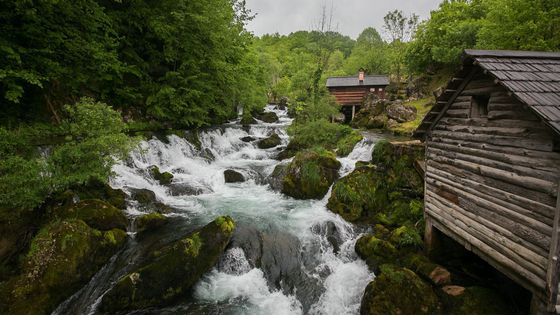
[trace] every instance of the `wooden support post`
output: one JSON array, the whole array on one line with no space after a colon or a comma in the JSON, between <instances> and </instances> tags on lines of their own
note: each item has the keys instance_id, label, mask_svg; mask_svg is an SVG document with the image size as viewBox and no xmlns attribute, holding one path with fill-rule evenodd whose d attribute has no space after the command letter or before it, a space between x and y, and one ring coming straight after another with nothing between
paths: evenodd
<instances>
[{"instance_id":1,"label":"wooden support post","mask_svg":"<svg viewBox=\"0 0 560 315\"><path fill-rule=\"evenodd\" d=\"M551 240L551 246L548 259L548 264L546 281L547 309L550 313L556 310L556 306L559 301L557 301L560 278L560 227L560 182L557 189L557 204L553 224L553 228Z\"/></svg>"},{"instance_id":2,"label":"wooden support post","mask_svg":"<svg viewBox=\"0 0 560 315\"><path fill-rule=\"evenodd\" d=\"M430 258L434 258L437 254L441 247L441 242L439 233L432 223L432 218L425 213L425 232L424 239L425 249L426 255Z\"/></svg>"},{"instance_id":3,"label":"wooden support post","mask_svg":"<svg viewBox=\"0 0 560 315\"><path fill-rule=\"evenodd\" d=\"M355 116L355 112L356 106L354 105L352 105L352 121L353 121Z\"/></svg>"}]
</instances>

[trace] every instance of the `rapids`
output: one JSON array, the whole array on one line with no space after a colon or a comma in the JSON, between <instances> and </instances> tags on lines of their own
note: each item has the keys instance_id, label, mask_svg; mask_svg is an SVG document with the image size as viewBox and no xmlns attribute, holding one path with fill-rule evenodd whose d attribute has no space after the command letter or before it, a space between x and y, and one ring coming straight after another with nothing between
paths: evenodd
<instances>
[{"instance_id":1,"label":"rapids","mask_svg":"<svg viewBox=\"0 0 560 315\"><path fill-rule=\"evenodd\" d=\"M275 153L288 142L287 128L291 122L286 113L269 106L267 110L276 112L281 120L271 125L264 122L244 128L235 122L203 132L199 135L200 148L179 137L170 135L166 142L155 139L143 142L140 149L133 152L128 160L114 167L115 175L111 183L113 187L122 189L129 194L132 189L142 188L152 190L159 200L172 208L171 221L158 235L140 239L135 237L134 219L145 212L135 201L129 201L127 212L131 220L129 243L87 285L58 307L54 314L97 314L96 308L104 293L121 277L131 270L153 246L174 240L222 215L230 215L236 222L238 227L231 244L216 268L204 276L194 289L192 297L177 307L136 311L132 314L358 314L362 295L366 286L374 277L365 264L354 252L354 244L363 231L325 209L330 192L323 200L302 201L292 199L270 189L266 179L280 162L274 160ZM348 157L340 158L342 176L349 174L357 161L370 159L374 143L383 136L369 134ZM162 186L150 176L148 168L153 165L174 174L173 185L197 192L197 196L175 193L170 187ZM282 147L264 150L258 149L255 143L242 142L241 138L249 136L259 139L266 137L275 131L282 139ZM247 182L225 185L223 171L233 169L243 174Z\"/></svg>"}]
</instances>

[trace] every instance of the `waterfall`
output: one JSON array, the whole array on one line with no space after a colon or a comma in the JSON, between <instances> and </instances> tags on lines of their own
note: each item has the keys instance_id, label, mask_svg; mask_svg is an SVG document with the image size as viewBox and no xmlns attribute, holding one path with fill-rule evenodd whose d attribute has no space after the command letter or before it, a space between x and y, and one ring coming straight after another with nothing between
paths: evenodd
<instances>
[{"instance_id":1,"label":"waterfall","mask_svg":"<svg viewBox=\"0 0 560 315\"><path fill-rule=\"evenodd\" d=\"M199 147L178 136L169 136L166 143L156 139L144 141L139 149L131 153L129 159L115 166L111 185L130 194L135 189L148 189L154 192L158 201L171 207L172 211L167 215L174 220L158 237L146 240L131 239L124 250L85 287L60 306L54 314L78 313L82 314L95 313L95 307L104 293L137 263L150 245L163 239L175 239L221 215L230 215L237 223L236 246L227 250L216 268L204 276L194 289L193 297L175 308L134 312L134 314L181 314L195 310L200 313L254 314L358 314L361 298L365 288L374 276L354 251L354 245L362 231L326 209L329 194L322 200L294 200L270 189L265 180L279 163L274 157L289 141L286 129L292 121L285 112L269 106L266 111L275 111L280 118L279 123L264 123L243 127L235 122L199 133ZM370 160L373 147L377 138L365 137L348 157L339 159L343 166L340 171L341 175L349 175L357 161ZM161 172L170 171L174 176L172 186L163 186L150 175L149 167L158 166ZM264 150L257 148L257 142L274 132L281 137L281 147ZM240 172L247 180L243 183L225 184L223 172L229 169ZM147 211L134 201L130 201L126 212L132 220ZM262 241L262 252L251 252L246 242L257 237ZM258 139L251 142L243 142L244 137ZM253 258L262 255L258 262Z\"/></svg>"}]
</instances>

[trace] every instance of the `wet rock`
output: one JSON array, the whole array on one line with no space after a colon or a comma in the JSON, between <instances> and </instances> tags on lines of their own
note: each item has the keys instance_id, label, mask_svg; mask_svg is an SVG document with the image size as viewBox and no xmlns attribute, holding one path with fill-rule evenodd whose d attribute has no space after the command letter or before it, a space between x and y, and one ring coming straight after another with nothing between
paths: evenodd
<instances>
[{"instance_id":1,"label":"wet rock","mask_svg":"<svg viewBox=\"0 0 560 315\"><path fill-rule=\"evenodd\" d=\"M173 196L194 196L199 195L210 192L210 190L204 188L192 186L191 184L183 182L179 183L172 183L172 184L168 186L170 194Z\"/></svg>"},{"instance_id":2,"label":"wet rock","mask_svg":"<svg viewBox=\"0 0 560 315\"><path fill-rule=\"evenodd\" d=\"M398 102L396 102L386 107L387 116L392 119L399 123L402 123L415 120L417 116L417 109L412 106L408 106Z\"/></svg>"},{"instance_id":3,"label":"wet rock","mask_svg":"<svg viewBox=\"0 0 560 315\"><path fill-rule=\"evenodd\" d=\"M266 123L275 123L279 121L279 119L276 113L272 112L266 112L258 115L257 118L258 119Z\"/></svg>"},{"instance_id":4,"label":"wet rock","mask_svg":"<svg viewBox=\"0 0 560 315\"><path fill-rule=\"evenodd\" d=\"M320 199L325 196L333 182L339 178L338 170L340 169L341 164L332 153L327 151L323 152L306 151L297 154L293 161L289 165L286 171L286 175L284 178L282 192L287 195L297 199Z\"/></svg>"},{"instance_id":5,"label":"wet rock","mask_svg":"<svg viewBox=\"0 0 560 315\"><path fill-rule=\"evenodd\" d=\"M251 116L249 115L245 115L241 118L240 123L242 125L247 125L258 124L257 120Z\"/></svg>"},{"instance_id":6,"label":"wet rock","mask_svg":"<svg viewBox=\"0 0 560 315\"><path fill-rule=\"evenodd\" d=\"M398 251L391 243L376 237L370 234L367 234L358 239L355 245L355 250L359 257L365 260L370 269L377 273L381 265L385 264L392 263L398 258Z\"/></svg>"},{"instance_id":7,"label":"wet rock","mask_svg":"<svg viewBox=\"0 0 560 315\"><path fill-rule=\"evenodd\" d=\"M119 189L114 189L108 184L96 179L92 179L85 185L72 187L71 190L76 193L81 200L90 199L98 199L103 200L107 202L117 208L122 209L126 209L126 193Z\"/></svg>"},{"instance_id":8,"label":"wet rock","mask_svg":"<svg viewBox=\"0 0 560 315\"><path fill-rule=\"evenodd\" d=\"M158 229L168 223L168 218L159 213L155 212L155 213L146 214L136 219L136 223L137 233L142 234L146 232L150 232Z\"/></svg>"},{"instance_id":9,"label":"wet rock","mask_svg":"<svg viewBox=\"0 0 560 315\"><path fill-rule=\"evenodd\" d=\"M233 170L225 170L224 173L225 182L228 183L236 183L245 182L245 178L244 178L243 174Z\"/></svg>"},{"instance_id":10,"label":"wet rock","mask_svg":"<svg viewBox=\"0 0 560 315\"><path fill-rule=\"evenodd\" d=\"M101 312L116 313L148 308L155 306L163 306L172 305L188 296L190 290L206 272L210 271L218 262L233 234L235 227L233 220L228 217L219 217L214 221L190 234L189 236L172 243L163 248L153 251L143 264L139 267L120 279L115 286L103 297L100 307Z\"/></svg>"},{"instance_id":11,"label":"wet rock","mask_svg":"<svg viewBox=\"0 0 560 315\"><path fill-rule=\"evenodd\" d=\"M383 265L381 274L367 286L361 303L360 314L365 315L410 314L416 314L437 315L442 314L438 298L431 286L423 281L413 272L405 268L399 268L389 265Z\"/></svg>"},{"instance_id":12,"label":"wet rock","mask_svg":"<svg viewBox=\"0 0 560 315\"><path fill-rule=\"evenodd\" d=\"M324 224L317 224L312 227L312 231L316 234L323 235L327 240L333 248L333 252L336 254L339 252L340 248L344 241L341 236L337 229L336 225L333 222L329 221Z\"/></svg>"},{"instance_id":13,"label":"wet rock","mask_svg":"<svg viewBox=\"0 0 560 315\"><path fill-rule=\"evenodd\" d=\"M276 107L280 110L286 110L288 106L289 100L287 97L282 97L279 102L278 106Z\"/></svg>"},{"instance_id":14,"label":"wet rock","mask_svg":"<svg viewBox=\"0 0 560 315\"><path fill-rule=\"evenodd\" d=\"M58 208L55 213L56 217L63 220L72 219L82 220L91 227L100 230L105 231L115 229L127 230L128 220L124 213L119 209L103 201L95 199L90 200L85 200L69 207Z\"/></svg>"},{"instance_id":15,"label":"wet rock","mask_svg":"<svg viewBox=\"0 0 560 315\"><path fill-rule=\"evenodd\" d=\"M297 153L299 151L288 148L285 149L279 152L275 159L279 161L280 161L294 157Z\"/></svg>"},{"instance_id":16,"label":"wet rock","mask_svg":"<svg viewBox=\"0 0 560 315\"><path fill-rule=\"evenodd\" d=\"M245 136L247 137L242 137L240 140L247 143L253 142L257 140L256 138L249 136Z\"/></svg>"},{"instance_id":17,"label":"wet rock","mask_svg":"<svg viewBox=\"0 0 560 315\"><path fill-rule=\"evenodd\" d=\"M200 154L201 157L209 161L214 161L216 159L214 154L213 153L209 148L206 148L202 150Z\"/></svg>"},{"instance_id":18,"label":"wet rock","mask_svg":"<svg viewBox=\"0 0 560 315\"><path fill-rule=\"evenodd\" d=\"M167 185L171 183L173 178L172 174L168 172L163 172L162 174L157 166L152 166L148 169L152 177L156 180L162 185Z\"/></svg>"},{"instance_id":19,"label":"wet rock","mask_svg":"<svg viewBox=\"0 0 560 315\"><path fill-rule=\"evenodd\" d=\"M280 145L281 143L281 138L275 133L274 132L271 136L265 139L260 140L257 144L258 148L263 149L267 149L275 147Z\"/></svg>"},{"instance_id":20,"label":"wet rock","mask_svg":"<svg viewBox=\"0 0 560 315\"><path fill-rule=\"evenodd\" d=\"M271 188L272 190L280 192L283 188L283 182L285 175L286 177L288 165L286 164L280 164L275 167L275 168L271 175L267 178L267 182Z\"/></svg>"},{"instance_id":21,"label":"wet rock","mask_svg":"<svg viewBox=\"0 0 560 315\"><path fill-rule=\"evenodd\" d=\"M245 256L249 263L252 268L258 268L261 264L261 260L263 251L262 242L262 233L256 228L252 226L243 225L239 225L236 229L230 243L229 248L240 248L245 252Z\"/></svg>"},{"instance_id":22,"label":"wet rock","mask_svg":"<svg viewBox=\"0 0 560 315\"><path fill-rule=\"evenodd\" d=\"M129 188L131 195L132 199L138 201L143 208L147 210L154 210L160 213L167 213L171 212L171 208L168 206L158 201L156 196L153 191L147 189L143 189Z\"/></svg>"},{"instance_id":23,"label":"wet rock","mask_svg":"<svg viewBox=\"0 0 560 315\"><path fill-rule=\"evenodd\" d=\"M21 314L36 315L49 314L62 302L74 293L88 281L118 250L124 244L126 237L126 232L118 229L103 232L93 229L81 220L68 220L66 221L57 221L47 225L40 230L33 240L29 251L25 258L22 275L12 280L7 286L11 287L8 299L8 314Z\"/></svg>"}]
</instances>

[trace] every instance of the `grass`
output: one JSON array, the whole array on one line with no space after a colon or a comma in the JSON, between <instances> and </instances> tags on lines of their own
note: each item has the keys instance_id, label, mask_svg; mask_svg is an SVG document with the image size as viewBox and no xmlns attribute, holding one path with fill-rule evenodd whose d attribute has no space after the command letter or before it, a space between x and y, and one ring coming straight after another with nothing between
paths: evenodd
<instances>
[{"instance_id":1,"label":"grass","mask_svg":"<svg viewBox=\"0 0 560 315\"><path fill-rule=\"evenodd\" d=\"M403 123L388 129L396 134L403 135L411 135L417 128L420 124L424 118L426 114L430 111L433 106L434 102L434 97L426 97L428 98L417 99L419 100L404 103L404 105L414 106L417 110L417 118L413 121Z\"/></svg>"}]
</instances>

